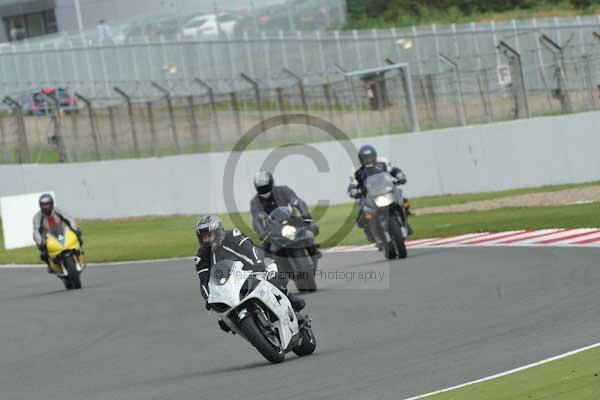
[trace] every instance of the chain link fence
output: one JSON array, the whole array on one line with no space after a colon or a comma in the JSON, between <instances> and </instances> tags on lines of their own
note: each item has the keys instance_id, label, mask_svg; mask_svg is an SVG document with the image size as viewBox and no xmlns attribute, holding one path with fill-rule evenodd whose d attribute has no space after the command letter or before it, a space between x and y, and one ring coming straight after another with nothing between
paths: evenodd
<instances>
[{"instance_id":1,"label":"chain link fence","mask_svg":"<svg viewBox=\"0 0 600 400\"><path fill-rule=\"evenodd\" d=\"M354 70L376 67L386 58L410 64L418 75L443 72L447 66L437 57L440 52L455 60L463 69L494 68L505 61L496 47L501 40L521 54L524 65L537 65L538 70L527 71L526 81L542 89L548 76L539 74L539 68L553 61L553 56L539 43L539 36L544 33L566 48L570 54L581 56L589 53L593 45L592 34L600 25L600 16L585 17L524 20L457 25L358 31L292 31L286 30L251 32L235 32L217 37L191 37L163 35L141 35L110 43L72 37L42 42L29 42L21 44L5 44L0 47L0 79L4 95L35 91L44 86L62 86L92 97L114 97L113 85L135 85L139 82L189 80L199 76L221 91L238 90L244 82L237 78L241 71L271 86L275 75L283 68L290 68L305 78L325 79L335 64Z\"/></svg>"},{"instance_id":2,"label":"chain link fence","mask_svg":"<svg viewBox=\"0 0 600 400\"><path fill-rule=\"evenodd\" d=\"M247 131L271 117L280 116L313 115L332 122L354 138L414 131L407 95L406 81L397 71L378 76L363 75L358 79L346 79L342 73L332 74L326 81L304 80L288 70L273 76L268 84L244 74L241 78L240 89L223 91L213 89L210 84L199 79L188 81L170 81L168 86L154 83L111 87L115 95L110 97L88 98L78 93L79 107L69 112L57 111L59 107L50 107L47 114L36 116L25 115L19 103L5 99L6 109L0 115L0 162L5 163L50 162L76 162L231 150ZM591 52L585 55L565 57L558 52L552 62L538 66L508 60L511 83L500 84L497 68L467 69L446 67L443 72L420 74L414 71L411 75L418 121L421 129L433 129L531 117L598 110L600 89L600 52ZM295 142L311 142L329 140L327 133L296 123L268 130L250 148L273 147ZM545 76L542 87L518 77L533 75Z\"/></svg>"},{"instance_id":3,"label":"chain link fence","mask_svg":"<svg viewBox=\"0 0 600 400\"><path fill-rule=\"evenodd\" d=\"M263 37L233 41L150 43L145 46L99 46L93 59L88 48L69 48L70 55L32 52L11 54L0 65L0 78L10 69L27 81L5 80L3 106L0 110L0 163L71 162L231 150L245 132L270 117L311 114L330 121L353 137L410 132L415 128L409 111L406 76L395 72L346 80L344 72L406 60L406 54L420 53L420 57L409 63L419 129L433 129L522 118L597 110L600 105L600 36L593 33L592 25L575 30L550 19L550 25L561 29L540 30L538 21L522 32L509 34L497 26L484 49L482 41L468 53L459 45L460 29L455 27L444 46L434 44L442 38L441 28L436 28L436 37L419 33L407 38L393 31L393 52L385 47L391 39L377 31L341 34L336 32L310 40L299 36L290 41ZM270 130L251 146L255 148L277 146L292 142L311 142L329 139L328 134L306 126L292 124ZM77 108L65 110L49 101L49 107L31 116L27 103L28 93L47 85L65 87L77 101ZM73 74L74 81L50 80L50 65L72 66L60 78ZM207 70L199 67L219 51L224 58ZM183 61L176 65L167 65L157 74L154 67L176 57ZM431 39L426 52L417 43ZM468 25L482 36L491 32ZM43 81L34 81L36 70ZM578 18L580 27L588 22ZM30 91L20 90L25 83ZM113 72L118 79L109 79Z\"/></svg>"}]
</instances>

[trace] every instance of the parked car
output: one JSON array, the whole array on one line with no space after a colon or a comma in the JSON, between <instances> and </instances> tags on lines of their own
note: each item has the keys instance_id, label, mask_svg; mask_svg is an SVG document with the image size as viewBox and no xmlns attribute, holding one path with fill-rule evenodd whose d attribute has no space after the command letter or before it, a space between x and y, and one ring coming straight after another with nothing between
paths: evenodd
<instances>
[{"instance_id":1,"label":"parked car","mask_svg":"<svg viewBox=\"0 0 600 400\"><path fill-rule=\"evenodd\" d=\"M70 95L66 88L58 87L47 87L30 95L25 103L25 111L28 115L41 116L47 115L51 113L53 104L52 102L47 100L46 96L50 96L55 95L59 102L61 110L67 113L78 111L78 106L77 99L73 96Z\"/></svg>"},{"instance_id":2,"label":"parked car","mask_svg":"<svg viewBox=\"0 0 600 400\"><path fill-rule=\"evenodd\" d=\"M221 34L230 35L234 33L238 18L235 14L227 13L221 13L217 14L207 14L196 16L185 23L182 28L182 34L186 37L217 37Z\"/></svg>"}]
</instances>

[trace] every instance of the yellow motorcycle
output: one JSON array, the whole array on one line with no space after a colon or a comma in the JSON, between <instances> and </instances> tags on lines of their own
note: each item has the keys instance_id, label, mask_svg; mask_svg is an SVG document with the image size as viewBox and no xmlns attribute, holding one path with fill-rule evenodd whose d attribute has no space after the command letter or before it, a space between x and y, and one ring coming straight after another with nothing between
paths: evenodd
<instances>
[{"instance_id":1,"label":"yellow motorcycle","mask_svg":"<svg viewBox=\"0 0 600 400\"><path fill-rule=\"evenodd\" d=\"M70 290L75 289L81 289L81 284L80 275L86 266L82 249L77 235L68 227L64 227L63 231L48 232L46 235L46 245L50 261L50 266L58 278L62 280L66 289Z\"/></svg>"}]
</instances>

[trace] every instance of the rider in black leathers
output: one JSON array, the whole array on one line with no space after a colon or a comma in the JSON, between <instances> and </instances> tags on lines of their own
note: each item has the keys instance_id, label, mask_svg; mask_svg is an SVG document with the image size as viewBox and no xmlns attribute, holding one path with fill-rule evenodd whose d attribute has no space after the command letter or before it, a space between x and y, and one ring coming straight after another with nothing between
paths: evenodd
<instances>
[{"instance_id":1,"label":"rider in black leathers","mask_svg":"<svg viewBox=\"0 0 600 400\"><path fill-rule=\"evenodd\" d=\"M382 157L378 157L377 153L374 147L370 145L360 147L358 156L361 166L354 171L350 179L350 183L347 190L350 197L356 199L360 199L360 208L358 220L359 226L364 230L367 237L370 242L375 242L369 229L361 224L361 217L364 206L366 193L365 182L368 177L384 171L388 172L396 179L399 184L405 184L407 180L405 173L398 167L391 165L391 163Z\"/></svg>"},{"instance_id":2,"label":"rider in black leathers","mask_svg":"<svg viewBox=\"0 0 600 400\"><path fill-rule=\"evenodd\" d=\"M272 274L268 280L278 287L281 291L287 295L294 310L299 311L304 308L305 302L288 291L287 286L287 278L282 274L278 274L277 266L273 263L266 266L262 250L256 246L248 237L236 229L229 231L225 230L223 223L218 216L206 215L199 219L196 226L196 233L200 246L194 261L200 282L200 290L203 297L207 301L209 294L209 283L211 269L213 265L222 260L241 261L244 265L244 269L256 272L266 272ZM230 330L225 324L220 323L221 328L226 331Z\"/></svg>"},{"instance_id":3,"label":"rider in black leathers","mask_svg":"<svg viewBox=\"0 0 600 400\"><path fill-rule=\"evenodd\" d=\"M302 199L298 197L294 191L287 186L275 186L273 177L271 173L267 171L259 171L255 177L254 182L257 193L251 201L250 207L253 218L253 228L263 242L263 248L269 254L271 247L269 241L265 239L269 232L265 224L266 219L270 213L278 207L290 205L298 210L306 223L311 224L310 228L315 236L319 233L318 227L313 222L308 206ZM311 257L316 268L317 261L322 255L317 246L311 238L307 251Z\"/></svg>"}]
</instances>

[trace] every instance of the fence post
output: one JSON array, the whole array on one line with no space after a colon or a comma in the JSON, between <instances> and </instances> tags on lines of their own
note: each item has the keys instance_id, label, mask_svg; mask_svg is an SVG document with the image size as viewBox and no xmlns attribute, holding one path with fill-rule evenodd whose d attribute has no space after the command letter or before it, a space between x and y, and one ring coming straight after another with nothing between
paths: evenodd
<instances>
[{"instance_id":1,"label":"fence post","mask_svg":"<svg viewBox=\"0 0 600 400\"><path fill-rule=\"evenodd\" d=\"M177 131L176 122L175 118L171 94L167 89L161 86L155 82L151 82L152 86L161 92L162 92L165 97L167 104L167 106L169 117L173 138L177 153L180 154L181 150Z\"/></svg>"},{"instance_id":2,"label":"fence post","mask_svg":"<svg viewBox=\"0 0 600 400\"><path fill-rule=\"evenodd\" d=\"M409 113L411 121L412 127L412 132L418 132L421 130L417 112L416 108L416 104L411 73L408 63L404 68L401 69L401 75L409 109Z\"/></svg>"},{"instance_id":3,"label":"fence post","mask_svg":"<svg viewBox=\"0 0 600 400\"><path fill-rule=\"evenodd\" d=\"M337 29L334 33L334 34L338 56L338 64L340 65L345 65L343 52L341 44L340 33Z\"/></svg>"},{"instance_id":4,"label":"fence post","mask_svg":"<svg viewBox=\"0 0 600 400\"><path fill-rule=\"evenodd\" d=\"M304 81L300 76L296 74L288 68L283 68L283 72L289 75L292 79L296 80L298 87L304 113L306 117L305 121L308 131L310 139L313 140L313 132L309 123L309 112L308 105L306 97Z\"/></svg>"},{"instance_id":5,"label":"fence post","mask_svg":"<svg viewBox=\"0 0 600 400\"><path fill-rule=\"evenodd\" d=\"M109 126L111 131L111 135L112 147L113 158L116 159L120 157L120 149L116 127L115 118L115 106L109 106L108 108Z\"/></svg>"},{"instance_id":6,"label":"fence post","mask_svg":"<svg viewBox=\"0 0 600 400\"><path fill-rule=\"evenodd\" d=\"M198 126L195 109L194 100L193 96L187 96L188 112L188 117L190 125L192 136L196 150L200 150L199 126Z\"/></svg>"},{"instance_id":7,"label":"fence post","mask_svg":"<svg viewBox=\"0 0 600 400\"><path fill-rule=\"evenodd\" d=\"M437 55L438 54L440 53L440 49L439 38L437 31L437 27L436 23L431 25L432 34L434 38L435 51ZM438 60L437 65L438 73L442 73L442 65L439 61L439 57Z\"/></svg>"},{"instance_id":8,"label":"fence post","mask_svg":"<svg viewBox=\"0 0 600 400\"><path fill-rule=\"evenodd\" d=\"M283 96L283 90L281 87L277 87L276 90L277 95L277 99L279 111L283 119L284 123L283 130L284 128L284 137L286 142L290 141L289 140L289 133L288 117L286 111L285 104Z\"/></svg>"},{"instance_id":9,"label":"fence post","mask_svg":"<svg viewBox=\"0 0 600 400\"><path fill-rule=\"evenodd\" d=\"M131 97L118 87L115 86L113 89L115 92L124 98L127 104L128 113L134 149L134 155L139 158L140 154L139 144L138 141L137 132Z\"/></svg>"},{"instance_id":10,"label":"fence post","mask_svg":"<svg viewBox=\"0 0 600 400\"><path fill-rule=\"evenodd\" d=\"M413 25L411 28L412 32L415 49L417 59L416 62L418 69L419 75L423 75L423 68L422 57L420 47L420 40L418 40L419 33L416 26Z\"/></svg>"},{"instance_id":11,"label":"fence post","mask_svg":"<svg viewBox=\"0 0 600 400\"><path fill-rule=\"evenodd\" d=\"M561 36L560 27L560 23L557 17L553 17L554 29L556 34L556 38L557 42L561 42L562 41Z\"/></svg>"},{"instance_id":12,"label":"fence post","mask_svg":"<svg viewBox=\"0 0 600 400\"><path fill-rule=\"evenodd\" d=\"M492 43L494 44L498 43L498 39L496 29L496 21L492 19L490 22L490 27L492 34ZM496 64L499 65L500 65L500 55L498 51L496 51Z\"/></svg>"},{"instance_id":13,"label":"fence post","mask_svg":"<svg viewBox=\"0 0 600 400\"><path fill-rule=\"evenodd\" d=\"M231 92L230 94L230 98L232 109L232 111L234 115L234 119L238 135L241 138L243 134L242 129L240 115L239 105L236 92Z\"/></svg>"},{"instance_id":14,"label":"fence post","mask_svg":"<svg viewBox=\"0 0 600 400\"><path fill-rule=\"evenodd\" d=\"M485 111L488 122L492 122L492 117L488 101L488 95L487 78L482 80L481 76L485 74L485 70L481 69L477 76L477 81L480 93L481 100Z\"/></svg>"},{"instance_id":15,"label":"fence post","mask_svg":"<svg viewBox=\"0 0 600 400\"><path fill-rule=\"evenodd\" d=\"M316 36L316 40L318 44L321 72L325 72L327 68L326 67L326 59L323 47L322 39L321 34L318 30L315 34Z\"/></svg>"},{"instance_id":16,"label":"fence post","mask_svg":"<svg viewBox=\"0 0 600 400\"><path fill-rule=\"evenodd\" d=\"M483 69L483 65L481 55L478 37L477 27L475 22L471 22L470 26L471 30L471 34L473 41L475 52L477 59L478 70L479 69Z\"/></svg>"},{"instance_id":17,"label":"fence post","mask_svg":"<svg viewBox=\"0 0 600 400\"><path fill-rule=\"evenodd\" d=\"M86 104L88 112L88 116L90 123L91 135L94 147L94 152L97 160L101 160L101 155L99 147L99 143L97 133L96 123L93 108L90 100L78 93L75 93L75 96L81 101Z\"/></svg>"},{"instance_id":18,"label":"fence post","mask_svg":"<svg viewBox=\"0 0 600 400\"><path fill-rule=\"evenodd\" d=\"M434 128L438 128L438 122L436 114L430 100L429 95L428 87L428 82L427 78L431 78L431 74L428 74L425 76L422 75L418 77L418 81L420 89L423 94L427 111L429 112L432 120L433 120L433 124Z\"/></svg>"},{"instance_id":19,"label":"fence post","mask_svg":"<svg viewBox=\"0 0 600 400\"><path fill-rule=\"evenodd\" d=\"M156 127L154 117L153 106L152 101L146 101L146 108L148 116L148 120L150 129L151 139L151 147L153 156L157 156L159 148L159 140L158 142Z\"/></svg>"},{"instance_id":20,"label":"fence post","mask_svg":"<svg viewBox=\"0 0 600 400\"><path fill-rule=\"evenodd\" d=\"M246 53L247 61L249 69L249 73L254 76L254 66L253 62L254 58L251 49L249 36L247 32L244 32L244 41ZM211 43L211 47L212 49L212 45Z\"/></svg>"},{"instance_id":21,"label":"fence post","mask_svg":"<svg viewBox=\"0 0 600 400\"><path fill-rule=\"evenodd\" d=\"M553 54L556 66L556 70L558 83L558 92L557 94L561 103L561 109L562 113L571 113L574 111L567 85L566 72L565 74L564 52L564 48L544 34L541 34L540 41L543 46Z\"/></svg>"},{"instance_id":22,"label":"fence post","mask_svg":"<svg viewBox=\"0 0 600 400\"><path fill-rule=\"evenodd\" d=\"M517 52L521 53L519 36L518 31L517 23L516 19L512 19L511 23L515 38L515 48Z\"/></svg>"},{"instance_id":23,"label":"fence post","mask_svg":"<svg viewBox=\"0 0 600 400\"><path fill-rule=\"evenodd\" d=\"M73 137L76 144L74 152L74 159L77 163L80 159L79 154L81 151L81 142L79 134L78 123L78 118L76 114L77 113L72 112L70 113L70 117L73 133Z\"/></svg>"},{"instance_id":24,"label":"fence post","mask_svg":"<svg viewBox=\"0 0 600 400\"><path fill-rule=\"evenodd\" d=\"M18 147L18 163L22 164L31 162L31 160L28 143L25 124L22 111L22 107L20 103L8 96L4 98L3 103L9 106L12 109L14 118L16 119L16 132Z\"/></svg>"},{"instance_id":25,"label":"fence post","mask_svg":"<svg viewBox=\"0 0 600 400\"><path fill-rule=\"evenodd\" d=\"M263 132L266 130L264 114L263 110L262 99L258 82L254 79L243 73L241 73L240 76L243 80L249 83L253 88L255 97L255 101L258 109L261 128ZM266 137L262 134L263 138Z\"/></svg>"},{"instance_id":26,"label":"fence post","mask_svg":"<svg viewBox=\"0 0 600 400\"><path fill-rule=\"evenodd\" d=\"M214 93L214 89L206 82L198 78L194 78L194 81L206 90L208 95L210 104L211 122L213 126L215 132L217 136L217 140L222 147L224 144L220 128L219 120L216 105Z\"/></svg>"},{"instance_id":27,"label":"fence post","mask_svg":"<svg viewBox=\"0 0 600 400\"><path fill-rule=\"evenodd\" d=\"M334 119L333 108L331 98L331 85L328 81L323 84L323 89L328 115L330 122L334 123Z\"/></svg>"},{"instance_id":28,"label":"fence post","mask_svg":"<svg viewBox=\"0 0 600 400\"><path fill-rule=\"evenodd\" d=\"M350 85L350 89L352 98L352 103L355 128L357 132L358 137L362 137L362 127L360 119L360 115L361 107L358 101L358 99L354 85L353 78L348 76L348 72L342 67L336 64L334 65L345 77L346 83Z\"/></svg>"},{"instance_id":29,"label":"fence post","mask_svg":"<svg viewBox=\"0 0 600 400\"><path fill-rule=\"evenodd\" d=\"M379 42L378 33L377 29L372 29L372 35L375 47L376 54L376 58L377 60L381 60L383 57L381 51L380 43Z\"/></svg>"},{"instance_id":30,"label":"fence post","mask_svg":"<svg viewBox=\"0 0 600 400\"><path fill-rule=\"evenodd\" d=\"M541 78L543 82L542 82L547 89L548 86L546 73L544 69L544 63L541 46L539 40L537 40L537 35L541 32L537 28L537 21L534 17L532 20L532 24L535 30L530 33L533 35L533 41L536 45L536 53L537 57L536 57L538 64ZM552 108L552 103L550 95L548 90L546 90L546 96L548 107Z\"/></svg>"},{"instance_id":31,"label":"fence post","mask_svg":"<svg viewBox=\"0 0 600 400\"><path fill-rule=\"evenodd\" d=\"M238 73L237 67L238 63L238 59L236 57L237 54L235 54L231 45L233 41L231 35L227 33L227 56L229 59L229 63L231 66L231 76L236 76Z\"/></svg>"},{"instance_id":32,"label":"fence post","mask_svg":"<svg viewBox=\"0 0 600 400\"><path fill-rule=\"evenodd\" d=\"M439 119L438 106L437 95L435 91L433 77L432 73L425 76L426 82L426 92L432 105L433 115L434 120L437 126L439 126Z\"/></svg>"},{"instance_id":33,"label":"fence post","mask_svg":"<svg viewBox=\"0 0 600 400\"><path fill-rule=\"evenodd\" d=\"M4 121L5 118L4 115L0 114L0 147L2 150L2 163L9 163L9 153L7 145L7 141L6 137Z\"/></svg>"},{"instance_id":34,"label":"fence post","mask_svg":"<svg viewBox=\"0 0 600 400\"><path fill-rule=\"evenodd\" d=\"M278 33L281 47L281 51L283 60L283 64L285 68L288 68L289 66L288 56L287 51L287 47L286 45L284 32L280 29Z\"/></svg>"},{"instance_id":35,"label":"fence post","mask_svg":"<svg viewBox=\"0 0 600 400\"><path fill-rule=\"evenodd\" d=\"M305 43L304 38L302 32L298 31L296 34L299 42L300 52L302 67L303 74L307 75L307 65L305 49Z\"/></svg>"},{"instance_id":36,"label":"fence post","mask_svg":"<svg viewBox=\"0 0 600 400\"><path fill-rule=\"evenodd\" d=\"M460 47L459 49L457 34L456 25L454 22L452 25L451 23L451 28L453 39L455 51L455 57L458 59L460 59Z\"/></svg>"},{"instance_id":37,"label":"fence post","mask_svg":"<svg viewBox=\"0 0 600 400\"><path fill-rule=\"evenodd\" d=\"M272 78L272 74L270 54L271 54L269 39L266 34L267 33L263 31L262 33L261 31L261 40L263 44L264 56L265 63L266 67L266 74L269 84ZM237 73L232 74L232 76L238 75L237 74Z\"/></svg>"},{"instance_id":38,"label":"fence post","mask_svg":"<svg viewBox=\"0 0 600 400\"><path fill-rule=\"evenodd\" d=\"M353 30L353 39L355 48L356 56L356 60L358 61L358 65L354 66L362 69L362 57L360 47L359 35L357 30Z\"/></svg>"},{"instance_id":39,"label":"fence post","mask_svg":"<svg viewBox=\"0 0 600 400\"><path fill-rule=\"evenodd\" d=\"M467 124L465 108L463 90L462 85L460 68L458 64L454 61L442 53L439 53L439 59L446 64L451 67L455 74L456 81L458 94L459 98L458 111L460 124L463 126Z\"/></svg>"},{"instance_id":40,"label":"fence post","mask_svg":"<svg viewBox=\"0 0 600 400\"><path fill-rule=\"evenodd\" d=\"M64 139L62 133L62 114L60 102L54 94L43 93L46 98L53 103L53 107L51 115L52 124L53 128L53 135L50 139L56 146L59 158L59 163L68 162L68 157Z\"/></svg>"},{"instance_id":41,"label":"fence post","mask_svg":"<svg viewBox=\"0 0 600 400\"><path fill-rule=\"evenodd\" d=\"M521 115L517 89L516 88L516 81L521 88L524 100L525 115L528 119L530 116L530 111L528 93L525 82L522 63L521 56L518 52L503 41L500 41L497 48L509 61L511 69L515 99L516 118L520 118ZM516 74L514 63L517 63L518 70Z\"/></svg>"},{"instance_id":42,"label":"fence post","mask_svg":"<svg viewBox=\"0 0 600 400\"><path fill-rule=\"evenodd\" d=\"M586 46L584 36L584 28L583 24L581 20L581 16L577 15L576 18L577 23L579 32L579 39L581 47L581 55L585 56L586 54L587 56Z\"/></svg>"},{"instance_id":43,"label":"fence post","mask_svg":"<svg viewBox=\"0 0 600 400\"><path fill-rule=\"evenodd\" d=\"M592 65L589 56L585 55L583 56L584 62L585 80L589 93L592 106L587 109L591 110L598 109L598 100L595 94L593 79L592 69Z\"/></svg>"}]
</instances>

